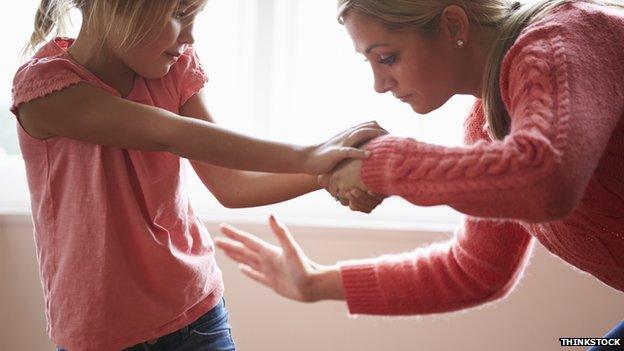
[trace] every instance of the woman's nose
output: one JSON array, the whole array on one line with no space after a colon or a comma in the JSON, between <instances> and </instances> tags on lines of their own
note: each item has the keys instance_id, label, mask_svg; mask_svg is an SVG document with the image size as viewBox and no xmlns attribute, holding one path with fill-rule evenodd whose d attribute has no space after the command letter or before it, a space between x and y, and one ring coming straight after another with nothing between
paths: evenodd
<instances>
[{"instance_id":1,"label":"woman's nose","mask_svg":"<svg viewBox=\"0 0 624 351\"><path fill-rule=\"evenodd\" d=\"M378 93L382 94L392 90L395 85L396 85L396 81L391 77L383 74L375 74L374 81L374 90Z\"/></svg>"}]
</instances>

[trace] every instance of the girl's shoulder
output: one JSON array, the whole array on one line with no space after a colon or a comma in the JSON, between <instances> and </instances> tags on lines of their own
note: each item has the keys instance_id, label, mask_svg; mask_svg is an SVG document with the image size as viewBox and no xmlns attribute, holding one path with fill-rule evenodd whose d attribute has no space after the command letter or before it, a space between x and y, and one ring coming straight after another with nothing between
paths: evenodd
<instances>
[{"instance_id":1,"label":"girl's shoulder","mask_svg":"<svg viewBox=\"0 0 624 351\"><path fill-rule=\"evenodd\" d=\"M11 110L16 112L19 105L63 89L72 85L85 82L107 89L97 78L97 77L72 59L66 50L74 40L66 38L56 38L46 44L30 59L25 62L17 71L13 79L12 94L12 103Z\"/></svg>"}]
</instances>

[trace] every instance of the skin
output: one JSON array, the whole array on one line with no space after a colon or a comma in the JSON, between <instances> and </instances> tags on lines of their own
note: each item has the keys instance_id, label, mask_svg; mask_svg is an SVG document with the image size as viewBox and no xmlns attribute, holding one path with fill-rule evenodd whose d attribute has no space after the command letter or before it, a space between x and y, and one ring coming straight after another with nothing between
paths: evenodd
<instances>
[{"instance_id":1,"label":"skin","mask_svg":"<svg viewBox=\"0 0 624 351\"><path fill-rule=\"evenodd\" d=\"M480 99L483 71L493 36L491 32L472 25L463 9L457 6L448 6L443 13L437 33L426 35L413 31L391 31L378 22L366 16L356 13L348 14L345 20L345 26L354 44L356 51L362 53L370 63L374 78L374 90L381 94L391 92L398 100L408 104L416 113L425 114L437 109L457 94L470 94ZM361 160L346 161L333 172L320 178L319 181L332 195L349 198L354 188L369 191L361 179ZM458 39L464 42L463 47L457 44Z\"/></svg>"},{"instance_id":2,"label":"skin","mask_svg":"<svg viewBox=\"0 0 624 351\"><path fill-rule=\"evenodd\" d=\"M387 132L373 122L365 123L342 132L324 143L304 147L262 140L232 132L216 126L209 112L203 94L196 94L182 107L178 115L165 110L132 102L109 94L87 84L78 84L19 106L19 118L23 127L31 136L43 140L59 136L99 144L131 149L155 151L167 151L189 159L201 179L223 205L230 207L256 206L283 201L319 189L316 178L311 176L328 172L346 157L367 157L365 151L352 147ZM166 75L186 48L194 43L193 28L195 17L205 5L205 1L193 3L183 2L160 30L153 30L140 42L131 48L119 49L115 43L117 38L110 38L100 45L98 32L84 23L77 38L68 51L73 59L88 69L123 96L127 96L132 89L136 75L148 78L160 78ZM369 212L382 201L371 197L354 207L362 211ZM289 173L285 174L271 174L262 172Z\"/></svg>"},{"instance_id":3,"label":"skin","mask_svg":"<svg viewBox=\"0 0 624 351\"><path fill-rule=\"evenodd\" d=\"M456 94L470 94L476 97L481 97L481 81L487 53L493 37L492 33L473 26L468 20L466 13L459 6L448 6L442 13L437 34L425 35L412 31L397 32L389 30L380 23L356 12L348 13L345 17L345 25L357 51L365 55L371 66L375 80L374 89L380 93L390 92L405 103L409 104L415 112L423 114L435 110ZM229 226L223 226L221 230L225 237L216 239L217 246L229 257L239 263L242 272L250 278L288 298L304 302L311 302L330 299L345 300L342 282L338 265L320 265L309 259L282 223L271 217L268 225L279 241L279 246L273 245L253 235ZM330 193L351 199L354 189L368 191L360 176L361 160L349 160L340 164L333 174L319 177L319 181ZM464 46L457 45L457 40L463 40Z\"/></svg>"}]
</instances>

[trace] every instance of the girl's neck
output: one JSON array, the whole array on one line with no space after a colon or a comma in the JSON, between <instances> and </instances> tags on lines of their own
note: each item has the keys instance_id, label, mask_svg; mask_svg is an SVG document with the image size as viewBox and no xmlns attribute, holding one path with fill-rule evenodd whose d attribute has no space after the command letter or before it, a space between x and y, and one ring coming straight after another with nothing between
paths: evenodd
<instances>
[{"instance_id":1,"label":"girl's neck","mask_svg":"<svg viewBox=\"0 0 624 351\"><path fill-rule=\"evenodd\" d=\"M94 74L105 83L118 91L122 97L127 96L132 89L136 73L132 70L116 55L105 44L100 46L98 38L85 31L82 30L68 51L71 56L75 60Z\"/></svg>"}]
</instances>

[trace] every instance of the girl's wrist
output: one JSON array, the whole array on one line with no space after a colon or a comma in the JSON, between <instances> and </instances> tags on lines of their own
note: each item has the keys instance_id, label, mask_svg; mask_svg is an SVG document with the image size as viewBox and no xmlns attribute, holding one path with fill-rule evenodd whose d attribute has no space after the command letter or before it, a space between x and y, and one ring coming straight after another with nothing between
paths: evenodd
<instances>
[{"instance_id":1,"label":"girl's wrist","mask_svg":"<svg viewBox=\"0 0 624 351\"><path fill-rule=\"evenodd\" d=\"M317 148L317 145L310 145L306 146L301 146L297 147L296 152L297 155L294 164L300 165L301 169L298 172L309 175L316 175L314 171L313 163L315 159L314 155Z\"/></svg>"}]
</instances>

